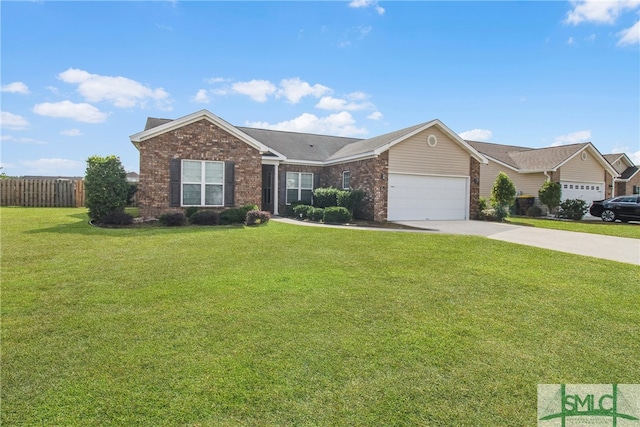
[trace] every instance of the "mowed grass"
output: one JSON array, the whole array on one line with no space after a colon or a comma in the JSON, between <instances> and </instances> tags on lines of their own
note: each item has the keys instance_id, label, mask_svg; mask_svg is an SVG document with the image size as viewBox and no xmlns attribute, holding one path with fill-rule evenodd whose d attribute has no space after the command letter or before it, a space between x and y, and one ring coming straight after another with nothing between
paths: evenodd
<instances>
[{"instance_id":1,"label":"mowed grass","mask_svg":"<svg viewBox=\"0 0 640 427\"><path fill-rule=\"evenodd\" d=\"M511 244L478 237L303 227L272 222L257 228L230 227L107 229L89 227L84 209L1 208L2 241L2 425L351 426L496 426L536 424L536 388L539 383L636 383L640 377L640 298L639 267Z\"/></svg>"},{"instance_id":2,"label":"mowed grass","mask_svg":"<svg viewBox=\"0 0 640 427\"><path fill-rule=\"evenodd\" d=\"M619 237L633 238L640 239L640 224L636 223L625 223L619 222L611 223L607 223L597 220L584 220L580 221L549 219L541 219L522 217L509 217L508 222L512 224L569 231L597 234Z\"/></svg>"}]
</instances>

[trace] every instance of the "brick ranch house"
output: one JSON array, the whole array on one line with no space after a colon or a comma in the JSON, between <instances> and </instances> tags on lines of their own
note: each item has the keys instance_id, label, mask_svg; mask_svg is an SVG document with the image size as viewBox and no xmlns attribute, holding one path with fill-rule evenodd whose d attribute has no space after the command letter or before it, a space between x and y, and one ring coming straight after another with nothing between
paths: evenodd
<instances>
[{"instance_id":1,"label":"brick ranch house","mask_svg":"<svg viewBox=\"0 0 640 427\"><path fill-rule=\"evenodd\" d=\"M255 204L276 215L284 213L288 204L298 200L311 200L313 188L326 187L361 189L366 194L360 214L367 219L378 221L416 219L442 219L463 220L476 217L478 213L480 165L487 162L486 158L437 119L369 139L349 138L237 127L230 124L206 110L202 110L175 120L148 118L144 131L132 135L130 139L140 152L140 169L138 203L141 215L147 217L184 209L189 206L217 208Z\"/></svg>"}]
</instances>

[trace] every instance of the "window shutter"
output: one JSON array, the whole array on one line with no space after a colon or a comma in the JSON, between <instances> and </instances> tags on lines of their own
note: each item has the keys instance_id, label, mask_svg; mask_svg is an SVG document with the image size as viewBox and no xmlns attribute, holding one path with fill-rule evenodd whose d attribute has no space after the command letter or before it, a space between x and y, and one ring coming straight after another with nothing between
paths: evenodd
<instances>
[{"instance_id":1,"label":"window shutter","mask_svg":"<svg viewBox=\"0 0 640 427\"><path fill-rule=\"evenodd\" d=\"M181 159L172 159L170 163L170 183L169 206L172 207L179 207L181 204L180 196L181 174Z\"/></svg>"},{"instance_id":2,"label":"window shutter","mask_svg":"<svg viewBox=\"0 0 640 427\"><path fill-rule=\"evenodd\" d=\"M317 173L317 172L313 174L314 179L313 182L313 188L315 191L315 189L320 187L320 173Z\"/></svg>"},{"instance_id":3,"label":"window shutter","mask_svg":"<svg viewBox=\"0 0 640 427\"><path fill-rule=\"evenodd\" d=\"M235 163L228 160L225 164L225 184L224 205L228 207L233 207L235 204L234 196L235 192L235 171L234 167Z\"/></svg>"}]
</instances>

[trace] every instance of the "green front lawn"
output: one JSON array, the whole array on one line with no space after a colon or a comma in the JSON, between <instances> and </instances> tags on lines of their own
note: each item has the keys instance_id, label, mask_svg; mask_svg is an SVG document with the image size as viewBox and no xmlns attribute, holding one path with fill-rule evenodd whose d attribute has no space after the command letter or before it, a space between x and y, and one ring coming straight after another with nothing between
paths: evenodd
<instances>
[{"instance_id":1,"label":"green front lawn","mask_svg":"<svg viewBox=\"0 0 640 427\"><path fill-rule=\"evenodd\" d=\"M340 426L367 425L496 426L536 424L536 386L541 383L635 383L640 377L640 285L637 266L571 255L476 237L304 227L273 222L257 228L219 227L104 229L89 227L84 209L1 208L2 241L2 355L1 424L6 425L41 425Z\"/></svg>"},{"instance_id":2,"label":"green front lawn","mask_svg":"<svg viewBox=\"0 0 640 427\"><path fill-rule=\"evenodd\" d=\"M510 217L506 220L512 224L570 231L597 234L640 239L640 225L635 223L623 223L619 222L613 223L607 223L597 220L585 220L579 221L551 219L537 219L525 217Z\"/></svg>"}]
</instances>

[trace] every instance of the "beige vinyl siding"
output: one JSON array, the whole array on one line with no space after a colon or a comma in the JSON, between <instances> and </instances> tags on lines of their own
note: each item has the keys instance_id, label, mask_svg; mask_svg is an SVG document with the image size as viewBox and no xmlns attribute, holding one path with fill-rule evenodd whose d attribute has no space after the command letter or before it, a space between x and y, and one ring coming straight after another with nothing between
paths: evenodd
<instances>
[{"instance_id":1,"label":"beige vinyl siding","mask_svg":"<svg viewBox=\"0 0 640 427\"><path fill-rule=\"evenodd\" d=\"M517 193L523 195L537 196L538 191L547 178L543 173L521 174L513 170L490 160L488 165L480 165L480 197L490 198L493 185L499 172L504 172L513 182L516 188Z\"/></svg>"},{"instance_id":2,"label":"beige vinyl siding","mask_svg":"<svg viewBox=\"0 0 640 427\"><path fill-rule=\"evenodd\" d=\"M621 159L614 162L613 166L618 173L620 174L622 173L629 167L624 160Z\"/></svg>"},{"instance_id":3,"label":"beige vinyl siding","mask_svg":"<svg viewBox=\"0 0 640 427\"><path fill-rule=\"evenodd\" d=\"M396 145L389 150L389 173L433 174L438 175L469 176L470 166L470 156L467 151L438 129L431 127ZM437 143L435 147L430 147L427 143L427 138L431 133L437 137Z\"/></svg>"},{"instance_id":4,"label":"beige vinyl siding","mask_svg":"<svg viewBox=\"0 0 640 427\"><path fill-rule=\"evenodd\" d=\"M599 183L603 182L605 174L603 167L597 162L591 153L585 151L587 156L586 160L582 160L581 153L577 155L565 164L560 167L560 180L565 181L588 182Z\"/></svg>"}]
</instances>

